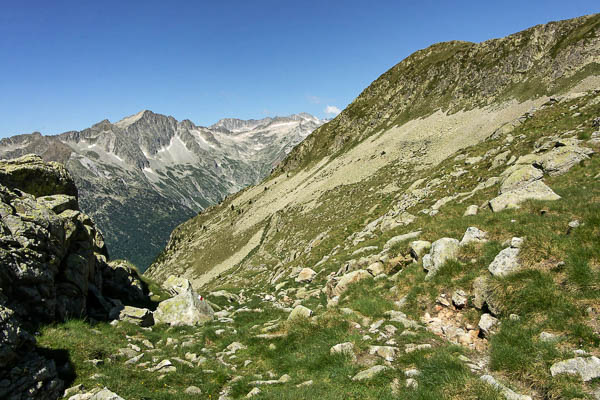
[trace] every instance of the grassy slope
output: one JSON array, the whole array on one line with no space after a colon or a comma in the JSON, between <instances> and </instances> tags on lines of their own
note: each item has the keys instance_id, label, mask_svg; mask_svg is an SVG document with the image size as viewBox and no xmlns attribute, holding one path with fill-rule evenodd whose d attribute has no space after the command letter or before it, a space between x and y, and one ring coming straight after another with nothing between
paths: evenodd
<instances>
[{"instance_id":1,"label":"grassy slope","mask_svg":"<svg viewBox=\"0 0 600 400\"><path fill-rule=\"evenodd\" d=\"M462 159L449 159L432 170L414 171L409 181L399 168L386 168L371 180L325 193L309 219L298 210L284 219L278 233L251 259L253 265L264 263L266 267L238 269L214 283L213 287L244 293L251 300L243 306L263 309L261 313L239 313L233 324L211 323L199 328L168 328L160 325L147 332L123 323L115 328L101 323L93 327L80 321L42 328L39 346L67 350L75 367L75 383L84 383L87 387L106 386L128 399L186 399L195 397L182 392L189 384L201 387L207 398L218 398L219 390L236 375L243 378L230 385L232 397L246 396L257 373L267 380L267 371L291 375L290 383L263 387L260 399L326 398L385 399L497 399L501 396L478 379L458 357L489 357L489 372L522 393L550 399L590 398L591 391L600 388L598 379L586 384L571 376L550 377L549 368L552 363L572 356L572 349L582 349L600 356L598 319L600 299L600 200L600 159L595 156L562 176L544 179L563 199L553 202L528 202L519 209L494 213L484 211L475 216L462 217L467 204L482 204L497 194L497 186L478 192L465 203L450 202L434 218L417 212L447 194L472 189L479 181L499 174L503 169L488 171L490 159L468 167ZM421 227L423 239L432 241L444 236L460 238L468 226L476 226L490 233L490 241L484 245L464 247L457 261L447 263L433 280L425 281L421 264L409 264L396 278L365 282L353 286L341 299L340 307L350 307L358 313L346 316L337 308L327 310L324 294L302 301L317 313L317 320L304 320L291 325L283 323L289 314L260 299L266 293L277 293L267 279L273 273L268 254L277 251L275 244L292 234L295 241L309 240L329 226L329 236L311 251L296 258L289 266L312 266L348 236L395 204L395 195L374 191L394 181L401 195L417 177L443 177L460 166L470 172L437 187L435 194L409 211L419 218L410 226L392 230L360 244L343 248L324 265L316 280L306 286L307 290L323 288L327 274L336 270L358 248L371 245L381 246L392 236ZM357 383L348 379L363 368L342 357L328 354L332 344L349 341L355 343L360 359L368 359L366 342L361 339L369 324L394 307L393 302L405 296L408 303L401 309L416 320L435 309L436 296L460 288L470 291L474 277L488 275L487 266L502 247L501 243L515 235L527 238L521 254L525 266L522 272L493 280L493 295L500 306L501 327L481 355L421 329L415 337L401 336L404 327L398 323L395 338L401 350L406 343L432 343L433 349L400 355L393 363L395 369L383 373L372 381ZM600 114L598 93L543 108L512 133L516 140L507 145L503 138L483 143L463 151L468 156L482 155L490 149L503 146L517 156L529 153L538 137L570 131L581 138L588 138L593 130L591 120ZM158 350L140 361L184 356L187 351L207 356L207 364L191 369L172 360L179 370L159 380L158 375L124 363L127 358L114 356L117 350L138 338L148 338ZM229 361L237 368L235 372L216 361L214 354L235 340L248 346ZM288 336L269 340L255 338L266 322L281 319L275 331L286 332ZM417 390L405 389L404 369L416 367L422 371ZM481 312L470 305L462 312L467 320L477 323ZM543 330L557 334L562 338L555 343L540 342L539 335ZM191 341L190 347L165 346L166 337ZM567 236L567 223L573 219L581 220L582 226ZM107 360L97 368L83 361L94 357ZM401 387L399 395L391 394L390 383L397 378ZM405 255L407 242L395 246L392 252ZM301 287L290 278L284 288ZM295 387L306 380L314 380L313 386ZM508 319L511 313L520 315L519 322ZM98 379L89 377L95 373L106 375ZM244 368L243 360L253 360ZM216 334L222 327L227 333Z\"/></svg>"}]
</instances>

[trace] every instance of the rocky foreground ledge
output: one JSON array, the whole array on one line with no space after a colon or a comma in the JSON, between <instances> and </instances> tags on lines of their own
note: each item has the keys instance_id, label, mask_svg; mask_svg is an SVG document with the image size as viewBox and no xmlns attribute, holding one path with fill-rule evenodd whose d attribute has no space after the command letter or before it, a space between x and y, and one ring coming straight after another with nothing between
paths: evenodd
<instances>
[{"instance_id":1,"label":"rocky foreground ledge","mask_svg":"<svg viewBox=\"0 0 600 400\"><path fill-rule=\"evenodd\" d=\"M58 163L46 163L39 156L28 155L14 160L0 161L0 397L13 400L28 399L56 399L63 395L64 384L59 372L70 369L69 365L57 365L38 351L33 333L40 324L82 317L104 321L126 305L150 304L148 291L134 269L123 263L108 262L108 255L102 234L96 228L91 218L79 210L76 186L68 171Z\"/></svg>"}]
</instances>

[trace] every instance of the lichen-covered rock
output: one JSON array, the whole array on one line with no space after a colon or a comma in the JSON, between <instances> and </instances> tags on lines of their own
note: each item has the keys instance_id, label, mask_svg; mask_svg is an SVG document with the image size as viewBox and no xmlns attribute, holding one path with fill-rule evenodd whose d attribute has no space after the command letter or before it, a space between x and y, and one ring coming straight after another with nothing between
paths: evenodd
<instances>
[{"instance_id":1,"label":"lichen-covered rock","mask_svg":"<svg viewBox=\"0 0 600 400\"><path fill-rule=\"evenodd\" d=\"M503 178L500 188L499 194L505 193L510 191L527 185L535 181L542 179L544 174L541 169L536 168L531 165L515 165L502 174Z\"/></svg>"},{"instance_id":2,"label":"lichen-covered rock","mask_svg":"<svg viewBox=\"0 0 600 400\"><path fill-rule=\"evenodd\" d=\"M521 203L527 200L533 200L552 201L562 198L540 180L536 180L524 186L519 187L515 189L504 192L490 201L490 206L493 212L497 212L509 208L518 208Z\"/></svg>"},{"instance_id":3,"label":"lichen-covered rock","mask_svg":"<svg viewBox=\"0 0 600 400\"><path fill-rule=\"evenodd\" d=\"M579 375L584 382L600 377L600 359L594 356L585 358L583 357L578 357L566 360L553 364L550 369L552 376L562 374Z\"/></svg>"},{"instance_id":4,"label":"lichen-covered rock","mask_svg":"<svg viewBox=\"0 0 600 400\"><path fill-rule=\"evenodd\" d=\"M154 325L153 313L149 310L145 308L139 308L130 306L126 306L119 312L119 320L121 320L133 323L143 327L148 327Z\"/></svg>"},{"instance_id":5,"label":"lichen-covered rock","mask_svg":"<svg viewBox=\"0 0 600 400\"><path fill-rule=\"evenodd\" d=\"M296 282L303 283L308 283L312 281L316 275L317 273L313 270L310 268L303 268L298 275L295 280Z\"/></svg>"},{"instance_id":6,"label":"lichen-covered rock","mask_svg":"<svg viewBox=\"0 0 600 400\"><path fill-rule=\"evenodd\" d=\"M449 238L441 238L434 242L433 241L429 255L429 261L426 266L425 257L424 258L423 266L428 271L426 279L431 279L437 272L444 263L450 260L455 259L459 249L459 242L457 239Z\"/></svg>"},{"instance_id":7,"label":"lichen-covered rock","mask_svg":"<svg viewBox=\"0 0 600 400\"><path fill-rule=\"evenodd\" d=\"M589 159L589 155L593 153L591 149L571 144L562 146L560 142L553 149L539 157L536 163L538 165L542 168L545 173L551 176L557 176L566 173L569 169L583 161Z\"/></svg>"},{"instance_id":8,"label":"lichen-covered rock","mask_svg":"<svg viewBox=\"0 0 600 400\"><path fill-rule=\"evenodd\" d=\"M488 269L493 276L505 276L520 269L521 265L519 258L520 248L522 242L522 238L513 238L511 242L511 246L503 250L497 255L489 266Z\"/></svg>"},{"instance_id":9,"label":"lichen-covered rock","mask_svg":"<svg viewBox=\"0 0 600 400\"><path fill-rule=\"evenodd\" d=\"M120 290L121 282L103 279L108 268L108 255L102 235L88 216L79 211L76 188L68 172L60 164L43 162L39 157L25 156L16 160L0 162L0 342L0 398L6 398L7 392L11 399L56 399L61 395L63 382L57 378L55 365L36 351L34 338L23 330L24 322L31 328L42 322L60 321L70 317L89 316L96 319L107 319L121 296L125 302L131 287ZM106 293L118 300L112 301L106 297Z\"/></svg>"},{"instance_id":10,"label":"lichen-covered rock","mask_svg":"<svg viewBox=\"0 0 600 400\"><path fill-rule=\"evenodd\" d=\"M77 189L71 176L65 168L61 164L54 162L44 162L41 157L31 154L11 160L0 160L0 184L10 188L17 188L36 197L60 194L71 196L77 198Z\"/></svg>"},{"instance_id":11,"label":"lichen-covered rock","mask_svg":"<svg viewBox=\"0 0 600 400\"><path fill-rule=\"evenodd\" d=\"M430 250L431 246L431 242L428 241L418 240L410 243L410 245L409 250L412 257L417 261L426 253Z\"/></svg>"},{"instance_id":12,"label":"lichen-covered rock","mask_svg":"<svg viewBox=\"0 0 600 400\"><path fill-rule=\"evenodd\" d=\"M174 326L188 325L190 326L202 324L213 319L214 311L206 300L201 300L199 295L192 289L190 284L187 290L167 300L160 302L154 314L155 323L165 323Z\"/></svg>"},{"instance_id":13,"label":"lichen-covered rock","mask_svg":"<svg viewBox=\"0 0 600 400\"><path fill-rule=\"evenodd\" d=\"M148 302L148 289L141 279L135 267L127 262L122 260L118 260L109 262L102 272L103 282L103 294L108 297L120 299L124 304L131 305L142 305Z\"/></svg>"},{"instance_id":14,"label":"lichen-covered rock","mask_svg":"<svg viewBox=\"0 0 600 400\"><path fill-rule=\"evenodd\" d=\"M333 296L339 296L346 291L349 285L356 282L360 281L364 279L372 278L371 274L365 270L356 270L342 276L335 287L334 287L332 292Z\"/></svg>"},{"instance_id":15,"label":"lichen-covered rock","mask_svg":"<svg viewBox=\"0 0 600 400\"><path fill-rule=\"evenodd\" d=\"M313 311L306 307L301 305L297 305L292 311L289 315L288 317L288 321L291 321L298 318L309 318L313 315Z\"/></svg>"},{"instance_id":16,"label":"lichen-covered rock","mask_svg":"<svg viewBox=\"0 0 600 400\"><path fill-rule=\"evenodd\" d=\"M460 247L471 243L483 243L487 241L487 233L475 227L468 227L460 243Z\"/></svg>"},{"instance_id":17,"label":"lichen-covered rock","mask_svg":"<svg viewBox=\"0 0 600 400\"><path fill-rule=\"evenodd\" d=\"M378 374L386 370L390 369L390 367L385 366L381 365L377 365L365 370L361 371L355 375L352 379L354 381L359 381L371 379L377 375Z\"/></svg>"},{"instance_id":18,"label":"lichen-covered rock","mask_svg":"<svg viewBox=\"0 0 600 400\"><path fill-rule=\"evenodd\" d=\"M519 394L502 384L498 382L495 378L490 375L484 375L479 378L501 392L504 397L508 400L531 400L532 398L531 396Z\"/></svg>"}]
</instances>

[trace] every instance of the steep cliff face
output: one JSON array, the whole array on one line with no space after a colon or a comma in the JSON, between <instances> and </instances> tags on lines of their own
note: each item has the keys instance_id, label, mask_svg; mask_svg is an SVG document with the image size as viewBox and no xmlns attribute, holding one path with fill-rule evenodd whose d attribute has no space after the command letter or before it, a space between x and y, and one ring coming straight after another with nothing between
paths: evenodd
<instances>
[{"instance_id":1,"label":"steep cliff face","mask_svg":"<svg viewBox=\"0 0 600 400\"><path fill-rule=\"evenodd\" d=\"M172 234L165 252L149 271L150 276L163 278L174 272L195 279L202 285L231 267L264 264L269 268L280 268L290 263L319 234L341 227L368 204L376 208L375 199L400 194L405 185L425 170L434 171L435 166L460 150L478 143L500 131L505 132L527 118L527 112L545 103L550 95L567 94L598 87L600 72L600 40L598 36L599 14L534 27L510 36L481 43L451 42L437 44L413 54L382 75L336 118L318 129L294 149L273 174L259 185L245 190L178 227ZM383 192L376 188L378 183L390 186Z\"/></svg>"},{"instance_id":2,"label":"steep cliff face","mask_svg":"<svg viewBox=\"0 0 600 400\"><path fill-rule=\"evenodd\" d=\"M76 185L63 165L54 162L46 163L38 156L25 156L18 159L0 162L0 380L0 397L15 399L54 399L60 397L62 386L54 361L45 359L35 348L35 339L30 333L40 324L87 316L96 319L107 319L110 311L125 304L148 303L147 291L134 270L127 270L125 280L120 266L109 264L104 239L90 218L79 210Z\"/></svg>"},{"instance_id":3,"label":"steep cliff face","mask_svg":"<svg viewBox=\"0 0 600 400\"><path fill-rule=\"evenodd\" d=\"M128 259L143 269L153 260L165 243L172 229L201 210L222 200L225 196L262 179L298 143L323 122L307 114L247 121L230 119L221 121L211 127L198 127L188 120L180 122L171 117L145 110L113 124L106 119L83 131L74 131L55 136L43 136L38 133L17 136L0 141L0 157L11 158L31 153L38 154L46 160L64 163L72 175L79 190L81 209L92 216L105 235L113 256Z\"/></svg>"}]
</instances>

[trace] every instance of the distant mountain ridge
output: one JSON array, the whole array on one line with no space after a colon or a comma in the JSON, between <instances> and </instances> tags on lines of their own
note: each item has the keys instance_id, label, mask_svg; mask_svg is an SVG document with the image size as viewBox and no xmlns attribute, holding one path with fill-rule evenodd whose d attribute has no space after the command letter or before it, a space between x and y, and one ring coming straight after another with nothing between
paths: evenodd
<instances>
[{"instance_id":1,"label":"distant mountain ridge","mask_svg":"<svg viewBox=\"0 0 600 400\"><path fill-rule=\"evenodd\" d=\"M172 117L144 110L113 123L106 119L82 131L71 131L53 136L45 136L38 132L14 136L0 140L0 158L13 158L32 153L39 155L47 161L62 162L72 174L80 191L81 208L93 217L105 235L113 258L126 258L144 269L164 246L172 229L201 210L220 201L227 195L260 181L300 142L324 122L308 114L296 114L286 117L272 117L256 120L223 119L210 127L197 126L189 120L178 121Z\"/></svg>"}]
</instances>

